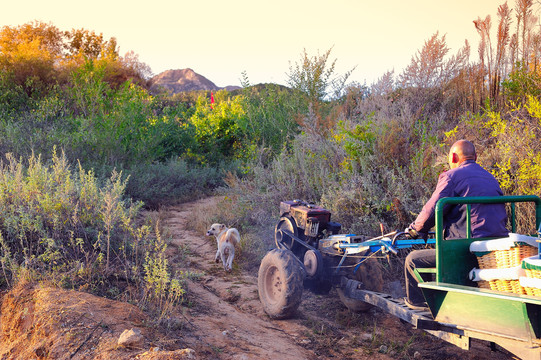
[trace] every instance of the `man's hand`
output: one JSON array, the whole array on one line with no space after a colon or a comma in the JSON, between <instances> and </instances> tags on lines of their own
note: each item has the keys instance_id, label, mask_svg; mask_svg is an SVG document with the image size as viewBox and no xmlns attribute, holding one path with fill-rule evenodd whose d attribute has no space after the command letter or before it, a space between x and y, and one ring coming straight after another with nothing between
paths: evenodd
<instances>
[{"instance_id":1,"label":"man's hand","mask_svg":"<svg viewBox=\"0 0 541 360\"><path fill-rule=\"evenodd\" d=\"M403 231L406 233L413 239L416 239L419 235L419 233L414 229L408 227Z\"/></svg>"}]
</instances>

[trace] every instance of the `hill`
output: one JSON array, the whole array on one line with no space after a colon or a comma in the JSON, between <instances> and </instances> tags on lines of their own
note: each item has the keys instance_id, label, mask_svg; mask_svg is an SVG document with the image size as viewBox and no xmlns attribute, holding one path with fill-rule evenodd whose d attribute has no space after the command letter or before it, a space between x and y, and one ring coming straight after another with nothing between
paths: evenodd
<instances>
[{"instance_id":1,"label":"hill","mask_svg":"<svg viewBox=\"0 0 541 360\"><path fill-rule=\"evenodd\" d=\"M189 68L184 69L168 70L153 77L150 81L150 89L154 92L158 92L164 89L173 94L184 92L196 91L200 90L215 91L222 89L231 90L239 89L241 87L233 86L219 87L205 77L197 73Z\"/></svg>"}]
</instances>

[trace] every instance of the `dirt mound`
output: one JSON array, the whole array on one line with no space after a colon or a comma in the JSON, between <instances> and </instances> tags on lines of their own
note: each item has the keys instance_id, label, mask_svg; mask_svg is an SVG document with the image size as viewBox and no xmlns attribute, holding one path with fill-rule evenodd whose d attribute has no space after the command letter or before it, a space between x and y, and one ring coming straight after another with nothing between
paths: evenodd
<instances>
[{"instance_id":1,"label":"dirt mound","mask_svg":"<svg viewBox=\"0 0 541 360\"><path fill-rule=\"evenodd\" d=\"M27 284L14 289L3 297L0 321L0 359L166 359L182 359L187 357L179 353L158 351L149 351L153 345L152 339L156 337L153 329L149 327L150 322L147 316L136 307L132 305L95 296L85 293L54 288L44 288ZM118 338L123 331L132 328L140 330L144 340L136 348L128 349L117 345Z\"/></svg>"}]
</instances>

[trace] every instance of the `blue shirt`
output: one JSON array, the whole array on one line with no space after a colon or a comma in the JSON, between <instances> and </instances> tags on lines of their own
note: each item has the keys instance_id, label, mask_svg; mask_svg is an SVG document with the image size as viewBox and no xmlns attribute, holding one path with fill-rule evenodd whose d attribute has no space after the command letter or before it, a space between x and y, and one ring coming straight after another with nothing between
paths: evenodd
<instances>
[{"instance_id":1,"label":"blue shirt","mask_svg":"<svg viewBox=\"0 0 541 360\"><path fill-rule=\"evenodd\" d=\"M489 196L499 196L504 195L497 181L492 175L473 160L466 160L458 167L440 174L436 188L430 199L424 206L417 218L409 227L420 233L427 233L435 224L435 206L438 200L444 197L466 197ZM507 216L504 204L471 204L471 223L472 237L504 237L508 235L506 227ZM466 238L466 205L447 205L444 209L444 236L449 239L456 238Z\"/></svg>"}]
</instances>

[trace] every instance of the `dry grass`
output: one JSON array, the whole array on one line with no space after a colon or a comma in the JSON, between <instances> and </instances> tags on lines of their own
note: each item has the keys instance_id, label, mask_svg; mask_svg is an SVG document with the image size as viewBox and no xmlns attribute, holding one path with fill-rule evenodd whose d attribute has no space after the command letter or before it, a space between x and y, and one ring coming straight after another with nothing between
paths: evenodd
<instances>
[{"instance_id":1,"label":"dry grass","mask_svg":"<svg viewBox=\"0 0 541 360\"><path fill-rule=\"evenodd\" d=\"M200 234L204 234L212 223L222 223L229 227L234 227L238 229L241 236L241 241L237 248L235 259L237 265L245 270L253 270L258 268L260 261L272 244L273 238L273 227L263 227L245 225L244 218L238 216L246 211L241 209L242 205L230 197L224 196L216 196L193 204L193 210L190 219L187 223L186 228Z\"/></svg>"},{"instance_id":2,"label":"dry grass","mask_svg":"<svg viewBox=\"0 0 541 360\"><path fill-rule=\"evenodd\" d=\"M194 204L190 218L186 225L186 229L192 231L199 233L205 233L211 224L216 223L228 223L223 218L221 208L222 210L223 197L215 196L217 197L210 197L203 201L199 201Z\"/></svg>"}]
</instances>

